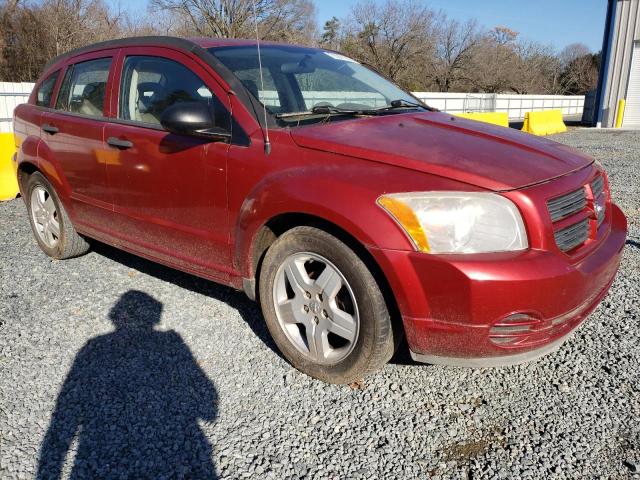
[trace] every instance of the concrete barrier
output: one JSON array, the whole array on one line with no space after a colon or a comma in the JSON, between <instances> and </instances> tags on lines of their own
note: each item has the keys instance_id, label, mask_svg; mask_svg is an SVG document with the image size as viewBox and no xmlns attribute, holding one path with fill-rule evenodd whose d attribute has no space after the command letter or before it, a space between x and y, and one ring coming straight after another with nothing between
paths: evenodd
<instances>
[{"instance_id":1,"label":"concrete barrier","mask_svg":"<svg viewBox=\"0 0 640 480\"><path fill-rule=\"evenodd\" d=\"M509 128L509 120L507 112L474 112L472 113L463 113L455 114L455 116L492 124Z\"/></svg>"},{"instance_id":2,"label":"concrete barrier","mask_svg":"<svg viewBox=\"0 0 640 480\"><path fill-rule=\"evenodd\" d=\"M548 111L544 111L526 112L522 131L537 135L545 135L566 132L567 128L563 121L562 110L550 110Z\"/></svg>"},{"instance_id":3,"label":"concrete barrier","mask_svg":"<svg viewBox=\"0 0 640 480\"><path fill-rule=\"evenodd\" d=\"M14 199L19 192L16 172L12 158L15 152L15 143L13 134L9 133L0 133L0 201Z\"/></svg>"}]
</instances>

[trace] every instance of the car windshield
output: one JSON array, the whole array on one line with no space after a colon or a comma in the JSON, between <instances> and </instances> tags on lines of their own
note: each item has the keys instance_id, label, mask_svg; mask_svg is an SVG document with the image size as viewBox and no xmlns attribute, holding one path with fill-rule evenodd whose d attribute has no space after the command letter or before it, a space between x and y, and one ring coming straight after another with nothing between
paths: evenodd
<instances>
[{"instance_id":1,"label":"car windshield","mask_svg":"<svg viewBox=\"0 0 640 480\"><path fill-rule=\"evenodd\" d=\"M352 59L338 53L318 49L279 45L265 45L261 47L264 88L262 88L256 46L241 46L215 47L208 50L231 71L254 97L267 107L268 112L278 119L280 124L305 123L324 121L329 117L333 119L344 119L364 115L397 113L411 109L424 108L417 99L377 73Z\"/></svg>"}]
</instances>

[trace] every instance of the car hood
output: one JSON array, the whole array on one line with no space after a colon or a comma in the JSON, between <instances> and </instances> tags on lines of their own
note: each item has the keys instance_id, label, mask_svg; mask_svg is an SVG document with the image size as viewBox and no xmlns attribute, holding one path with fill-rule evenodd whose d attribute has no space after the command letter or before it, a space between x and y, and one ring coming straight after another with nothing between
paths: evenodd
<instances>
[{"instance_id":1,"label":"car hood","mask_svg":"<svg viewBox=\"0 0 640 480\"><path fill-rule=\"evenodd\" d=\"M300 146L394 165L449 178L494 191L503 191L521 188L550 180L583 168L592 163L593 159L564 145L512 129L500 127L436 112L423 112L370 117L296 128L291 130L292 139Z\"/></svg>"}]
</instances>

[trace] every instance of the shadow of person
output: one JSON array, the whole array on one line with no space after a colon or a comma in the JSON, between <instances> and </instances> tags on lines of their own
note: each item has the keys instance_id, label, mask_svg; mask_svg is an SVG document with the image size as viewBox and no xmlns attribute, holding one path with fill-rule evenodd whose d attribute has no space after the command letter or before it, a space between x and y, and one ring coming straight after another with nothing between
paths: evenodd
<instances>
[{"instance_id":1,"label":"shadow of person","mask_svg":"<svg viewBox=\"0 0 640 480\"><path fill-rule=\"evenodd\" d=\"M238 311L240 315L258 338L275 354L284 359L281 353L271 338L259 307L257 303L248 299L245 294L230 287L197 277L129 253L92 239L91 245L92 251L110 260L158 279L164 282L169 282L179 287L217 300L225 303Z\"/></svg>"},{"instance_id":2,"label":"shadow of person","mask_svg":"<svg viewBox=\"0 0 640 480\"><path fill-rule=\"evenodd\" d=\"M63 385L47 432L41 446L37 479L60 479L70 450L76 450L70 473L72 479L118 478L153 479L171 478L196 479L216 479L212 457L212 447L200 429L198 419L209 422L217 417L217 394L213 384L197 364L189 348L176 331L158 331L153 328L160 323L163 304L143 292L131 290L122 295L109 314L116 331L89 340L79 352Z\"/></svg>"}]
</instances>

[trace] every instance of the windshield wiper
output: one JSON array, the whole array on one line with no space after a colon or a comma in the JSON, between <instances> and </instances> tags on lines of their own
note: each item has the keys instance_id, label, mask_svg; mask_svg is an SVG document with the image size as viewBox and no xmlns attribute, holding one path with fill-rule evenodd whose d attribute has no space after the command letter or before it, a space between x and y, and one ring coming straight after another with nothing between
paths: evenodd
<instances>
[{"instance_id":1,"label":"windshield wiper","mask_svg":"<svg viewBox=\"0 0 640 480\"><path fill-rule=\"evenodd\" d=\"M310 110L306 111L295 112L291 112L276 114L276 118L282 118L302 116L317 115L360 115L367 114L368 110L359 110L343 109L331 106L325 105L315 106Z\"/></svg>"},{"instance_id":2,"label":"windshield wiper","mask_svg":"<svg viewBox=\"0 0 640 480\"><path fill-rule=\"evenodd\" d=\"M398 99L396 100L392 100L389 105L373 109L372 111L381 112L397 109L404 108L415 108L428 109L425 105L412 102L402 99Z\"/></svg>"},{"instance_id":3,"label":"windshield wiper","mask_svg":"<svg viewBox=\"0 0 640 480\"><path fill-rule=\"evenodd\" d=\"M397 100L390 101L390 108L413 107L421 108L433 112L439 112L440 110L423 103L417 103L402 99Z\"/></svg>"},{"instance_id":4,"label":"windshield wiper","mask_svg":"<svg viewBox=\"0 0 640 480\"><path fill-rule=\"evenodd\" d=\"M390 101L390 104L382 107L367 109L345 109L328 105L321 105L315 106L310 110L306 111L282 113L276 115L276 118L281 118L305 116L316 115L349 115L353 116L364 115L376 115L396 109L407 108L419 108L429 110L428 106L401 99Z\"/></svg>"}]
</instances>

